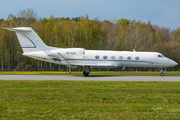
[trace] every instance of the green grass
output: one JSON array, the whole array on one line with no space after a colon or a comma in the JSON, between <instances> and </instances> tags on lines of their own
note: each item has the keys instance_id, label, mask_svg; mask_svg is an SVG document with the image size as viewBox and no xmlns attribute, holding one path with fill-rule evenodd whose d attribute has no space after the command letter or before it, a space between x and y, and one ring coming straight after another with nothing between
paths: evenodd
<instances>
[{"instance_id":1,"label":"green grass","mask_svg":"<svg viewBox=\"0 0 180 120\"><path fill-rule=\"evenodd\" d=\"M88 75L92 76L99 75L114 75L127 76L125 75L130 76L128 75L133 76L158 76L160 75L160 71L147 71L149 72L142 71L144 72L139 71L135 72L137 71L131 71L127 72L123 71L124 72L120 71L99 71L95 72L93 71ZM37 74L42 75L82 75L83 72L82 71L80 72L71 72L73 73L66 72L50 71L7 71L5 72L0 72L0 74L22 74L37 75ZM168 71L164 71L166 77L167 76L180 76L180 71L174 71L176 72Z\"/></svg>"},{"instance_id":2,"label":"green grass","mask_svg":"<svg viewBox=\"0 0 180 120\"><path fill-rule=\"evenodd\" d=\"M71 119L106 119L110 120L121 119L180 119L180 82L131 82L119 81L115 82L111 81L72 81L6 81L0 80L0 119L16 119L20 120L29 119Z\"/></svg>"}]
</instances>

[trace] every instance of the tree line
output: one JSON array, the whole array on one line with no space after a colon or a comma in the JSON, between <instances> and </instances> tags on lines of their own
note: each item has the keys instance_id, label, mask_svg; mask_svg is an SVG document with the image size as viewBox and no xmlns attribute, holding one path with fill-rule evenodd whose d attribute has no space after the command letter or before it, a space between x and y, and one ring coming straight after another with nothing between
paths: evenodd
<instances>
[{"instance_id":1,"label":"tree line","mask_svg":"<svg viewBox=\"0 0 180 120\"><path fill-rule=\"evenodd\" d=\"M169 29L171 28L160 27L157 25L152 25L150 21L147 23L139 21L134 20L130 20L122 18L114 22L107 20L101 21L97 18L92 20L87 16L89 15L72 18L56 18L51 15L49 18L38 18L37 13L31 9L27 9L19 12L16 16L10 13L6 20L0 18L0 67L1 71L32 70L66 70L66 67L54 64L44 62L22 56L22 50L16 36L14 32L12 32L2 29L4 27L32 27L35 31L45 43L49 46L64 48L82 48L94 50L104 50L127 51L131 51L134 49L137 51L142 51L159 52L163 54L167 57L174 60L180 64L180 28L173 30ZM174 68L178 70L180 65L179 65Z\"/></svg>"}]
</instances>

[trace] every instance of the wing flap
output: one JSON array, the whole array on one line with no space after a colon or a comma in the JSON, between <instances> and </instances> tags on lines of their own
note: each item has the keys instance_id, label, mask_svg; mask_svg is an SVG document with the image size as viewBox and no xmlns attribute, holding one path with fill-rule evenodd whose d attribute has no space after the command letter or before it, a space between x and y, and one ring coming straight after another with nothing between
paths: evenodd
<instances>
[{"instance_id":1,"label":"wing flap","mask_svg":"<svg viewBox=\"0 0 180 120\"><path fill-rule=\"evenodd\" d=\"M100 67L104 66L111 67L116 67L114 65L110 64L85 64L81 63L83 64L76 63L71 65L84 66L91 66Z\"/></svg>"}]
</instances>

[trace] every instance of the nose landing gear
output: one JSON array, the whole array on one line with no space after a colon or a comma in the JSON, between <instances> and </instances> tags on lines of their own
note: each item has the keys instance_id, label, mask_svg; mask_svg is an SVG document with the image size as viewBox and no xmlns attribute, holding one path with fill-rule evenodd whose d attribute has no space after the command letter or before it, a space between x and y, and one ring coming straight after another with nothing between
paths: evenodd
<instances>
[{"instance_id":1,"label":"nose landing gear","mask_svg":"<svg viewBox=\"0 0 180 120\"><path fill-rule=\"evenodd\" d=\"M160 75L163 77L165 75L163 71L163 68L161 68L160 71L161 71Z\"/></svg>"},{"instance_id":2,"label":"nose landing gear","mask_svg":"<svg viewBox=\"0 0 180 120\"><path fill-rule=\"evenodd\" d=\"M164 74L162 71L160 74L163 78Z\"/></svg>"}]
</instances>

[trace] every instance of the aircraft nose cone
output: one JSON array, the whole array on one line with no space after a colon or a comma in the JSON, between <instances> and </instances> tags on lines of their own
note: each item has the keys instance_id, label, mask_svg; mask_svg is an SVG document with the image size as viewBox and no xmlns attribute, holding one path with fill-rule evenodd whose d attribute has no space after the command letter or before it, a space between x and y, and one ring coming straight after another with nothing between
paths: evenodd
<instances>
[{"instance_id":1,"label":"aircraft nose cone","mask_svg":"<svg viewBox=\"0 0 180 120\"><path fill-rule=\"evenodd\" d=\"M169 63L169 67L172 67L178 65L178 63L170 59L168 59Z\"/></svg>"},{"instance_id":2,"label":"aircraft nose cone","mask_svg":"<svg viewBox=\"0 0 180 120\"><path fill-rule=\"evenodd\" d=\"M175 66L178 65L177 61L176 63L175 61Z\"/></svg>"},{"instance_id":3,"label":"aircraft nose cone","mask_svg":"<svg viewBox=\"0 0 180 120\"><path fill-rule=\"evenodd\" d=\"M178 65L178 63L174 61L172 61L172 65L174 66Z\"/></svg>"}]
</instances>

